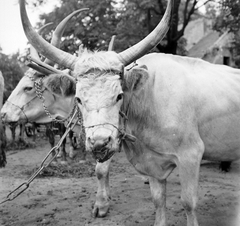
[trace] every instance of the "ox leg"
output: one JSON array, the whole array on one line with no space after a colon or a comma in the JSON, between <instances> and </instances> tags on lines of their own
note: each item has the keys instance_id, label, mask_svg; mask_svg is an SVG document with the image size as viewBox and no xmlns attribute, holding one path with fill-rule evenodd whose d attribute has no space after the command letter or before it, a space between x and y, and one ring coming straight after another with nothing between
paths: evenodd
<instances>
[{"instance_id":1,"label":"ox leg","mask_svg":"<svg viewBox=\"0 0 240 226\"><path fill-rule=\"evenodd\" d=\"M24 135L26 124L25 123L21 123L20 126L19 141L19 142L22 147L26 147L27 143L25 140L25 136Z\"/></svg>"},{"instance_id":2,"label":"ox leg","mask_svg":"<svg viewBox=\"0 0 240 226\"><path fill-rule=\"evenodd\" d=\"M63 142L60 148L60 152L62 153L61 158L61 164L66 165L67 164L66 153L66 147L65 149L66 145L66 137L63 141Z\"/></svg>"},{"instance_id":3,"label":"ox leg","mask_svg":"<svg viewBox=\"0 0 240 226\"><path fill-rule=\"evenodd\" d=\"M36 132L37 128L36 127L36 123L32 123L32 127L33 137L33 142L36 142Z\"/></svg>"},{"instance_id":4,"label":"ox leg","mask_svg":"<svg viewBox=\"0 0 240 226\"><path fill-rule=\"evenodd\" d=\"M202 157L203 149L202 150L198 148L187 149L189 151L181 153L183 154L179 159L179 164L178 164L181 186L181 201L186 213L187 217L187 226L198 226L197 218L195 209L196 209L198 198L198 185L199 177L200 165Z\"/></svg>"},{"instance_id":5,"label":"ox leg","mask_svg":"<svg viewBox=\"0 0 240 226\"><path fill-rule=\"evenodd\" d=\"M17 125L10 125L9 127L11 131L12 137L12 142L15 143L16 131L16 129Z\"/></svg>"},{"instance_id":6,"label":"ox leg","mask_svg":"<svg viewBox=\"0 0 240 226\"><path fill-rule=\"evenodd\" d=\"M16 146L17 148L16 139L16 129L18 125L19 124L11 124L10 126L9 124L9 129L10 127L12 137L11 146L15 148Z\"/></svg>"},{"instance_id":7,"label":"ox leg","mask_svg":"<svg viewBox=\"0 0 240 226\"><path fill-rule=\"evenodd\" d=\"M164 226L168 225L166 223L166 179L162 180L161 181L151 177L149 177L150 187L150 189L154 205L156 209L156 213L154 226Z\"/></svg>"},{"instance_id":8,"label":"ox leg","mask_svg":"<svg viewBox=\"0 0 240 226\"><path fill-rule=\"evenodd\" d=\"M20 126L19 138L19 142L22 143L24 143L24 136L25 124L22 123L18 126Z\"/></svg>"},{"instance_id":9,"label":"ox leg","mask_svg":"<svg viewBox=\"0 0 240 226\"><path fill-rule=\"evenodd\" d=\"M50 125L46 125L46 136L48 137L50 145L51 145L51 148L53 148L55 144L55 139L54 132L52 130L52 126ZM57 164L57 159L55 158L52 163L55 164ZM53 156L56 154L55 151L52 153L52 157Z\"/></svg>"},{"instance_id":10,"label":"ox leg","mask_svg":"<svg viewBox=\"0 0 240 226\"><path fill-rule=\"evenodd\" d=\"M96 197L96 201L93 207L93 211L92 212L94 217L104 217L106 216L109 209L110 203L110 198L109 179L109 168L112 157L109 160L103 163L97 163L95 170L97 178L98 186L98 188Z\"/></svg>"},{"instance_id":11,"label":"ox leg","mask_svg":"<svg viewBox=\"0 0 240 226\"><path fill-rule=\"evenodd\" d=\"M85 144L86 136L85 131L83 128L81 134L80 132L79 141L79 147L81 151L80 155L81 153L81 156L79 162L80 163L85 163L86 161L86 153L87 155L86 151L86 147ZM96 169L97 171L97 167L96 165Z\"/></svg>"},{"instance_id":12,"label":"ox leg","mask_svg":"<svg viewBox=\"0 0 240 226\"><path fill-rule=\"evenodd\" d=\"M57 158L61 158L61 164L65 164L67 163L66 158L66 152L65 148L66 144L66 139L64 139L62 144L57 155ZM53 129L57 129L58 133L59 137L60 135L60 139L61 139L66 130L66 128L62 123L53 124L55 125L55 128ZM55 132L54 134L56 134Z\"/></svg>"},{"instance_id":13,"label":"ox leg","mask_svg":"<svg viewBox=\"0 0 240 226\"><path fill-rule=\"evenodd\" d=\"M77 154L76 147L77 149L77 144L76 137L74 137L74 133L71 129L69 132L70 147L69 148L69 156L71 159L75 158L75 157Z\"/></svg>"}]
</instances>

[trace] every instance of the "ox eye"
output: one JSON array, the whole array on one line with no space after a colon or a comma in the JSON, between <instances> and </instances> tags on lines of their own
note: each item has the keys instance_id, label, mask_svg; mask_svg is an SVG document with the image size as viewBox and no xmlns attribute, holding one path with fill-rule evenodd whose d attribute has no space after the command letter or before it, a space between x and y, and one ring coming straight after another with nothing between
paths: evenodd
<instances>
[{"instance_id":1,"label":"ox eye","mask_svg":"<svg viewBox=\"0 0 240 226\"><path fill-rule=\"evenodd\" d=\"M76 97L76 102L81 105L82 105L81 99L78 97Z\"/></svg>"},{"instance_id":2,"label":"ox eye","mask_svg":"<svg viewBox=\"0 0 240 226\"><path fill-rule=\"evenodd\" d=\"M117 97L116 102L117 100L117 102L123 98L123 93L120 93Z\"/></svg>"},{"instance_id":3,"label":"ox eye","mask_svg":"<svg viewBox=\"0 0 240 226\"><path fill-rule=\"evenodd\" d=\"M25 87L24 90L25 92L29 92L34 88L32 87Z\"/></svg>"}]
</instances>

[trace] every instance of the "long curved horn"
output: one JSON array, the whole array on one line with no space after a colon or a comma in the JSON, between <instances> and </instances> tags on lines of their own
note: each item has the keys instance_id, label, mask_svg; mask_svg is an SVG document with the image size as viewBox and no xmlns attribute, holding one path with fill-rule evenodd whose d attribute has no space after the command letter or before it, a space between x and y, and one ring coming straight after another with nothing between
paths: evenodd
<instances>
[{"instance_id":1,"label":"long curved horn","mask_svg":"<svg viewBox=\"0 0 240 226\"><path fill-rule=\"evenodd\" d=\"M78 13L88 10L88 8L84 8L75 11L70 14L61 21L55 29L53 33L52 38L50 43L54 46L58 48L60 48L61 40L63 34L66 28L67 24L72 17ZM30 53L31 57L36 58L34 59L40 60L38 53L35 48L31 45L30 46ZM47 27L52 24L52 22L42 26L38 31L38 35L39 33L41 36L41 32ZM49 65L53 65L55 63L50 60L46 58L44 61L45 63Z\"/></svg>"},{"instance_id":2,"label":"long curved horn","mask_svg":"<svg viewBox=\"0 0 240 226\"><path fill-rule=\"evenodd\" d=\"M45 28L46 28L53 24L53 22L49 22L51 23L48 23L39 28L38 33L38 34L42 35L43 32Z\"/></svg>"},{"instance_id":3,"label":"long curved horn","mask_svg":"<svg viewBox=\"0 0 240 226\"><path fill-rule=\"evenodd\" d=\"M116 35L113 35L111 38L108 48L108 51L113 51L114 47L114 43L115 41Z\"/></svg>"},{"instance_id":4,"label":"long curved horn","mask_svg":"<svg viewBox=\"0 0 240 226\"><path fill-rule=\"evenodd\" d=\"M37 51L36 50L31 44L30 47L30 53L31 57L36 59L40 60L40 58ZM38 33L41 34L45 28L53 24L52 22L50 23L48 23L44 25L40 28L39 27Z\"/></svg>"},{"instance_id":5,"label":"long curved horn","mask_svg":"<svg viewBox=\"0 0 240 226\"><path fill-rule=\"evenodd\" d=\"M73 12L63 19L56 28L53 33L52 39L51 40L51 44L58 48L60 47L61 39L62 36L66 28L66 26L68 22L72 17L78 13L88 10L90 9L88 8L82 8L84 9L80 9Z\"/></svg>"},{"instance_id":6,"label":"long curved horn","mask_svg":"<svg viewBox=\"0 0 240 226\"><path fill-rule=\"evenodd\" d=\"M73 12L63 19L58 25L54 31L52 36L51 43L54 46L58 48L60 48L61 40L63 34L66 28L68 22L74 15L83 11L90 10L87 8L82 8L84 9L80 9ZM51 60L47 59L46 58L44 62L50 65L53 65L53 62Z\"/></svg>"},{"instance_id":7,"label":"long curved horn","mask_svg":"<svg viewBox=\"0 0 240 226\"><path fill-rule=\"evenodd\" d=\"M168 3L167 8L164 15L162 19L157 26L151 33L138 43L131 47L118 54L119 58L120 61L126 66L133 62L141 57L157 45L163 38L167 32L169 28L169 24L171 16L171 9L174 2L174 0L168 0Z\"/></svg>"},{"instance_id":8,"label":"long curved horn","mask_svg":"<svg viewBox=\"0 0 240 226\"><path fill-rule=\"evenodd\" d=\"M25 34L27 37L30 43L37 51L47 58L55 62L60 65L65 66L63 67L69 68L73 70L76 62L78 58L57 48L53 46L41 37L33 28L28 18L28 17L25 6L25 0L19 0L20 6L20 11L22 23Z\"/></svg>"}]
</instances>

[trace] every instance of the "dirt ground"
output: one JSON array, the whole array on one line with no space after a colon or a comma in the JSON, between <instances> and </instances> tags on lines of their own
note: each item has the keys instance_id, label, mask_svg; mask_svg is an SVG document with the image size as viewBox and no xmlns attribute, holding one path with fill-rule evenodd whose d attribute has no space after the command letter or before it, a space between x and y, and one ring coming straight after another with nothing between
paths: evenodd
<instances>
[{"instance_id":1,"label":"dirt ground","mask_svg":"<svg viewBox=\"0 0 240 226\"><path fill-rule=\"evenodd\" d=\"M77 161L73 162L69 162L69 166L64 166L67 170L59 176L49 174L35 179L27 190L13 201L0 205L0 226L38 226L42 225L57 226L61 226L65 225L76 226L146 226L153 225L155 212L150 193L149 186L127 161L124 153L118 153L114 158L110 169L111 203L109 214L104 218L92 218L91 211L95 198L97 188L96 179L94 175L94 162L89 158L91 162L84 165L79 166L80 170L75 172L70 170L72 164L78 164ZM207 162L203 162L201 169L199 187L199 201L197 213L200 226L240 226L240 162L235 162L232 166L231 171L227 173L219 172L218 163ZM38 138L36 143L36 147L23 150L12 150L7 153L7 157L8 163L6 168L0 169L0 202L12 190L28 179L29 175L39 164L50 148L47 140ZM180 186L177 169L169 176L167 190L167 217L169 226L186 226L186 221L185 214L180 202Z\"/></svg>"}]
</instances>

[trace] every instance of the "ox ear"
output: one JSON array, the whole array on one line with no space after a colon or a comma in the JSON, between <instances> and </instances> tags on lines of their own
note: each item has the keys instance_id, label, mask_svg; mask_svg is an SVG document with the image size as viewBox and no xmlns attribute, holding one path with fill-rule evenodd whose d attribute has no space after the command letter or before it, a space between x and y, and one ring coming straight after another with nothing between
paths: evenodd
<instances>
[{"instance_id":1,"label":"ox ear","mask_svg":"<svg viewBox=\"0 0 240 226\"><path fill-rule=\"evenodd\" d=\"M71 78L73 77L66 75L52 74L45 78L44 80L44 84L48 90L49 89L53 94L60 96L62 96L66 97L75 95L76 88L76 84L74 78Z\"/></svg>"},{"instance_id":2,"label":"ox ear","mask_svg":"<svg viewBox=\"0 0 240 226\"><path fill-rule=\"evenodd\" d=\"M124 79L123 84L123 91L136 91L140 89L145 83L149 76L148 74L148 70L146 65L139 65L141 66L136 66L128 71L125 71Z\"/></svg>"}]
</instances>

